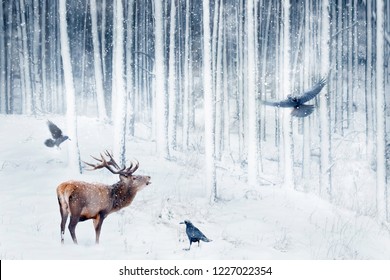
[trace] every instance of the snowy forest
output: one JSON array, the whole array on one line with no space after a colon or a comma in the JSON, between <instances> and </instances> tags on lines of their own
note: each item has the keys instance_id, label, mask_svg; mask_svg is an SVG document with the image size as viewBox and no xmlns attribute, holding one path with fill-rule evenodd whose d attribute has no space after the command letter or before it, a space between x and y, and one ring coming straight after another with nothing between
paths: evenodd
<instances>
[{"instance_id":1,"label":"snowy forest","mask_svg":"<svg viewBox=\"0 0 390 280\"><path fill-rule=\"evenodd\" d=\"M0 150L0 174L4 181L12 179L4 173L17 172L21 177L20 162L12 165L13 135L3 132L19 119L25 128L15 129L15 135L23 133L27 126L40 127L42 141L37 144L43 151L47 119L55 119L71 140L63 143L55 156L62 159L50 163L59 165L66 169L66 179L99 176L97 171L86 174L83 161L107 149L112 150L115 157L122 165L137 156L142 170L152 171L148 161L142 161L142 153L148 146L151 159L162 173L166 165L173 174L172 164L188 170L185 175L196 174L196 184L201 184L200 196L212 207L226 203L245 188L243 195L250 199L270 190L308 194L333 206L373 220L390 232L388 182L390 178L390 120L390 64L390 3L386 0L194 0L138 0L60 0L1 0L0 5L0 123L3 122L0 144L11 143L7 150ZM291 109L265 106L264 100L283 100L290 94L299 94L313 87L320 79L326 79L326 86L310 103L315 106L312 114L303 118L291 116ZM96 138L79 141L89 130L90 125L101 128ZM185 185L174 187L174 192L182 194L187 192ZM324 257L341 258L360 258L353 254L329 256ZM153 179L153 171L151 188L165 189ZM1 253L4 258L21 257L4 253L4 247ZM136 143L144 148L137 152L131 144ZM55 213L54 233L60 221ZM52 193L59 179L50 184ZM101 137L106 139L104 145L98 144ZM57 202L53 192L51 199Z\"/></svg>"}]
</instances>

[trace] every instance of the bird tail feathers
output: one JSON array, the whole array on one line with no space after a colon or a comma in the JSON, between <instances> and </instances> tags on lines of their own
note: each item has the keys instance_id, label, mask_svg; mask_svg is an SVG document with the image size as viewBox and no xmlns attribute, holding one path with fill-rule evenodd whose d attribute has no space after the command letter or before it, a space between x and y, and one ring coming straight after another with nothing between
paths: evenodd
<instances>
[{"instance_id":1,"label":"bird tail feathers","mask_svg":"<svg viewBox=\"0 0 390 280\"><path fill-rule=\"evenodd\" d=\"M314 110L314 105L300 105L300 106L295 108L291 113L292 116L299 117L306 117L310 115Z\"/></svg>"}]
</instances>

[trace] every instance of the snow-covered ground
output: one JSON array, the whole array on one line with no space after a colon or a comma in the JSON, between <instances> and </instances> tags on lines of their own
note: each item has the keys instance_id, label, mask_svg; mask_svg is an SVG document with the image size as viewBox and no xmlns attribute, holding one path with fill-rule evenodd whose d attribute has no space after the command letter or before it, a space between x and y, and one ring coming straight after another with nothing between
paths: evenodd
<instances>
[{"instance_id":1,"label":"snow-covered ground","mask_svg":"<svg viewBox=\"0 0 390 280\"><path fill-rule=\"evenodd\" d=\"M161 160L155 157L154 143L142 138L129 139L127 153L129 157L137 159L141 164L137 174L151 175L153 183L139 193L132 204L118 213L112 214L104 221L99 245L94 244L95 234L91 220L79 223L76 229L79 245L74 245L67 229L63 246L60 241L60 215L55 191L58 184L69 179L77 179L92 182L115 183L119 178L105 170L72 174L67 168L67 144L63 144L62 149L47 148L42 142L50 136L46 125L47 117L6 116L2 115L0 122L0 259L222 259L390 259L390 231L371 218L333 205L312 194L286 190L276 186L249 188L240 177L223 170L218 171L221 201L212 205L209 204L203 184L203 172L201 168L201 155L189 154L188 158L177 162ZM101 151L112 148L112 126L90 118L81 117L78 128L81 159L92 162L90 155L98 155ZM188 218L213 241L209 243L194 244L190 251L183 250L189 246L184 225L178 224ZM54 116L49 118L61 127L65 127L64 117Z\"/></svg>"}]
</instances>

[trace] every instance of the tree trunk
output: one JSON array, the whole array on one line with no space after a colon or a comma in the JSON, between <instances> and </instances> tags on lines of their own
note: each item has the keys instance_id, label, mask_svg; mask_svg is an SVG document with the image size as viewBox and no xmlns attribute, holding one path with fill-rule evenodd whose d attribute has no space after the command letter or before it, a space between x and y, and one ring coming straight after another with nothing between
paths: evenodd
<instances>
[{"instance_id":1,"label":"tree trunk","mask_svg":"<svg viewBox=\"0 0 390 280\"><path fill-rule=\"evenodd\" d=\"M156 116L155 114L156 122L156 143L157 153L160 157L169 158L168 139L168 108L167 95L165 87L165 83L166 77L165 73L164 38L164 32L163 11L162 2L158 0L154 0L155 32L155 96Z\"/></svg>"},{"instance_id":2,"label":"tree trunk","mask_svg":"<svg viewBox=\"0 0 390 280\"><path fill-rule=\"evenodd\" d=\"M290 93L291 91L290 78L291 80L290 71L291 66L290 59L290 0L282 2L282 17L283 27L282 50L282 65L281 63L282 78L280 81L282 84L280 88L283 93ZM292 123L291 116L287 110L283 110L282 114L283 122L283 127L284 169L284 183L286 188L294 189L295 187L293 165L293 160L294 152L293 148L292 127Z\"/></svg>"},{"instance_id":3,"label":"tree trunk","mask_svg":"<svg viewBox=\"0 0 390 280\"><path fill-rule=\"evenodd\" d=\"M379 220L384 221L388 220L387 213L387 197L386 174L385 144L386 123L386 117L385 112L386 108L385 103L384 74L384 55L385 57L384 48L384 0L378 0L376 10L377 19L376 34L376 89L377 93L376 104L376 116L377 120L376 125L376 143L377 171L376 195L377 201L377 213Z\"/></svg>"},{"instance_id":4,"label":"tree trunk","mask_svg":"<svg viewBox=\"0 0 390 280\"><path fill-rule=\"evenodd\" d=\"M102 70L102 63L100 53L99 41L98 37L97 16L96 0L90 0L91 23L92 27L93 52L94 56L94 71L96 91L97 105L98 112L98 116L100 120L106 120L107 116L105 103L104 96L103 77ZM102 8L105 9L105 7Z\"/></svg>"},{"instance_id":5,"label":"tree trunk","mask_svg":"<svg viewBox=\"0 0 390 280\"><path fill-rule=\"evenodd\" d=\"M170 23L170 30L169 34L170 38L169 57L169 71L168 82L169 104L169 121L168 125L169 149L172 150L176 149L177 133L177 105L176 80L176 66L175 55L176 49L175 45L176 15L176 5L175 0L171 0ZM184 117L184 111L183 113L183 119Z\"/></svg>"},{"instance_id":6,"label":"tree trunk","mask_svg":"<svg viewBox=\"0 0 390 280\"><path fill-rule=\"evenodd\" d=\"M320 103L319 107L320 113L320 170L320 195L326 195L328 199L332 200L331 175L331 170L330 159L331 155L330 134L330 119L329 110L328 91L323 91L320 97ZM321 46L321 68L320 70L322 77L329 77L329 70L330 48L329 50L330 36L329 11L329 0L322 0L322 23ZM325 86L325 90L329 88L329 86Z\"/></svg>"},{"instance_id":7,"label":"tree trunk","mask_svg":"<svg viewBox=\"0 0 390 280\"><path fill-rule=\"evenodd\" d=\"M206 188L210 202L212 203L216 200L217 196L216 170L215 161L215 97L213 93L213 88L211 52L210 18L210 9L209 0L203 0L203 77L204 105L205 131L205 166L204 164L205 172L205 180Z\"/></svg>"},{"instance_id":8,"label":"tree trunk","mask_svg":"<svg viewBox=\"0 0 390 280\"><path fill-rule=\"evenodd\" d=\"M0 98L0 114L5 114L6 112L6 74L7 70L6 65L6 59L5 38L5 30L4 19L3 2L0 2L0 70L0 93L1 91Z\"/></svg>"},{"instance_id":9,"label":"tree trunk","mask_svg":"<svg viewBox=\"0 0 390 280\"><path fill-rule=\"evenodd\" d=\"M80 154L78 145L77 126L76 106L75 93L72 70L70 52L68 35L67 31L66 8L66 0L59 2L60 31L61 52L63 68L65 89L66 94L67 116L67 133L71 140L68 144L69 165L71 169L75 172L82 173L80 158Z\"/></svg>"},{"instance_id":10,"label":"tree trunk","mask_svg":"<svg viewBox=\"0 0 390 280\"><path fill-rule=\"evenodd\" d=\"M248 155L248 184L255 187L258 183L258 135L258 129L256 101L257 97L256 88L256 61L255 38L257 38L255 29L254 6L254 0L247 0L247 33L248 47L247 51L248 53L247 58L248 72L247 79L248 93L247 97L248 115L248 135L247 139Z\"/></svg>"},{"instance_id":11,"label":"tree trunk","mask_svg":"<svg viewBox=\"0 0 390 280\"><path fill-rule=\"evenodd\" d=\"M119 159L119 163L121 166L125 166L126 154L126 132L127 100L125 84L124 71L124 18L122 0L114 0L114 27L113 52L113 71L112 94L116 98L113 98L113 109L112 113L114 122L114 154L115 158Z\"/></svg>"}]
</instances>

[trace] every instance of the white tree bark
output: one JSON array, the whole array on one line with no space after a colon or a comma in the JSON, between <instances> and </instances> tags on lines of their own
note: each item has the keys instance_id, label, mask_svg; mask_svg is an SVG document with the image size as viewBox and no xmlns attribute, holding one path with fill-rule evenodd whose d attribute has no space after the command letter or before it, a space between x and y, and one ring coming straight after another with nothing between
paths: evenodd
<instances>
[{"instance_id":1,"label":"white tree bark","mask_svg":"<svg viewBox=\"0 0 390 280\"><path fill-rule=\"evenodd\" d=\"M90 0L91 24L92 22L92 37L94 52L93 50L94 58L94 70L95 78L96 94L97 100L98 116L100 120L107 120L107 115L104 97L103 79L102 68L102 62L100 54L99 41L98 36L97 15L96 0Z\"/></svg>"},{"instance_id":2,"label":"white tree bark","mask_svg":"<svg viewBox=\"0 0 390 280\"><path fill-rule=\"evenodd\" d=\"M0 8L0 13L1 17L0 24L0 70L0 92L3 94L0 94L0 113L5 115L6 111L6 66L5 51L6 53L5 44L5 28L3 14L4 16L3 6L1 3Z\"/></svg>"},{"instance_id":3,"label":"white tree bark","mask_svg":"<svg viewBox=\"0 0 390 280\"><path fill-rule=\"evenodd\" d=\"M291 93L290 72L291 65L290 60L290 0L287 0L282 2L283 17L282 15L283 26L283 30L282 57L281 72L282 70L282 78L280 81L281 85L280 88L285 95ZM294 156L293 148L292 129L291 116L287 110L282 110L283 125L283 129L284 165L284 183L286 188L294 189L295 187L293 165L293 154Z\"/></svg>"},{"instance_id":4,"label":"white tree bark","mask_svg":"<svg viewBox=\"0 0 390 280\"><path fill-rule=\"evenodd\" d=\"M248 51L247 59L248 71L247 79L248 91L247 101L248 107L248 124L247 128L248 134L247 140L248 156L248 184L255 187L258 183L258 124L256 116L256 94L256 61L255 38L257 38L254 26L255 25L254 10L254 0L247 0L247 29Z\"/></svg>"},{"instance_id":5,"label":"white tree bark","mask_svg":"<svg viewBox=\"0 0 390 280\"><path fill-rule=\"evenodd\" d=\"M165 87L165 83L166 77L165 73L164 38L164 31L163 12L162 1L158 0L154 0L155 24L155 87L156 129L156 143L157 153L160 157L169 158L168 139L168 106L167 95Z\"/></svg>"},{"instance_id":6,"label":"white tree bark","mask_svg":"<svg viewBox=\"0 0 390 280\"><path fill-rule=\"evenodd\" d=\"M113 152L115 157L119 162L120 165L124 165L126 158L126 118L127 100L125 84L124 71L124 19L122 0L114 0L114 36L113 45L114 49L113 60L113 73L112 96L116 96L113 99L113 112L112 114L114 118L114 147Z\"/></svg>"},{"instance_id":7,"label":"white tree bark","mask_svg":"<svg viewBox=\"0 0 390 280\"><path fill-rule=\"evenodd\" d=\"M376 116L377 120L376 125L376 137L377 177L376 187L377 209L377 213L379 220L383 221L387 220L387 198L386 175L385 143L385 130L386 128L385 123L386 119L385 110L385 101L384 78L384 54L385 56L384 47L384 0L378 0L376 10L377 17L376 36L376 87L377 91L376 106Z\"/></svg>"},{"instance_id":8,"label":"white tree bark","mask_svg":"<svg viewBox=\"0 0 390 280\"><path fill-rule=\"evenodd\" d=\"M68 35L67 31L66 8L66 0L59 2L60 31L61 51L62 63L63 65L64 81L66 96L66 103L67 109L66 113L67 119L67 134L72 141L68 141L68 156L69 154L68 162L70 169L76 172L81 172L80 154L78 145L77 126L76 106L75 93L71 61L69 43Z\"/></svg>"},{"instance_id":9,"label":"white tree bark","mask_svg":"<svg viewBox=\"0 0 390 280\"><path fill-rule=\"evenodd\" d=\"M216 169L215 162L215 98L213 94L212 77L212 73L211 69L212 65L211 56L211 44L210 25L209 0L203 0L203 33L204 31L203 40L203 79L204 101L205 134L205 144L205 181L207 193L210 201L212 203L216 200L217 196Z\"/></svg>"},{"instance_id":10,"label":"white tree bark","mask_svg":"<svg viewBox=\"0 0 390 280\"><path fill-rule=\"evenodd\" d=\"M32 79L31 80L30 62L30 58L28 50L28 44L26 16L25 2L24 0L20 0L19 4L20 6L20 12L16 14L20 17L20 25L17 31L21 33L20 37L22 41L22 49L20 53L21 60L20 58L22 68L21 73L22 84L24 85L23 91L24 89L24 102L23 113L28 115L33 113L34 109L33 108L33 95L31 83Z\"/></svg>"},{"instance_id":11,"label":"white tree bark","mask_svg":"<svg viewBox=\"0 0 390 280\"><path fill-rule=\"evenodd\" d=\"M34 112L42 111L43 98L42 94L42 79L41 72L42 70L41 65L41 61L43 58L40 51L41 45L41 39L40 39L42 31L40 25L40 11L39 13L40 5L39 0L34 0L33 3L33 20L32 20L34 28L33 31L33 44L32 48L33 70L32 76L33 86L33 104ZM42 26L43 30L46 27ZM43 17L46 15L42 15Z\"/></svg>"},{"instance_id":12,"label":"white tree bark","mask_svg":"<svg viewBox=\"0 0 390 280\"><path fill-rule=\"evenodd\" d=\"M134 0L129 0L131 1L127 1L128 8L127 9L127 24L126 45L125 50L126 48L126 80L127 98L128 102L127 107L127 126L129 130L129 135L134 136L135 134L135 99L134 76L134 72L133 68L134 60L133 48L134 32L133 28L134 22L133 18L134 14Z\"/></svg>"},{"instance_id":13,"label":"white tree bark","mask_svg":"<svg viewBox=\"0 0 390 280\"><path fill-rule=\"evenodd\" d=\"M169 59L169 71L168 82L169 104L169 116L168 125L169 149L172 150L176 148L177 128L177 115L176 80L176 69L175 54L176 50L175 43L175 38L176 16L176 5L175 0L171 0L170 23L170 36Z\"/></svg>"},{"instance_id":14,"label":"white tree bark","mask_svg":"<svg viewBox=\"0 0 390 280\"><path fill-rule=\"evenodd\" d=\"M320 159L320 194L327 196L328 199L332 199L330 159L331 155L330 134L330 120L328 96L327 91L324 90L320 96L320 104L319 108L320 112L320 148L321 152ZM330 37L329 10L329 0L322 0L322 23L321 46L321 75L328 78L329 68L330 51L329 46ZM324 87L328 90L328 85Z\"/></svg>"},{"instance_id":15,"label":"white tree bark","mask_svg":"<svg viewBox=\"0 0 390 280\"><path fill-rule=\"evenodd\" d=\"M191 28L190 21L190 12L191 14L190 5L190 0L186 0L186 17L185 32L184 67L184 80L183 113L183 151L187 151L189 144L189 130L192 113L193 108L190 108L190 99L192 98L191 93L192 84L191 79L191 59L190 38L191 34L190 32Z\"/></svg>"}]
</instances>

